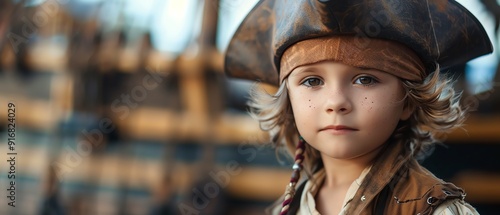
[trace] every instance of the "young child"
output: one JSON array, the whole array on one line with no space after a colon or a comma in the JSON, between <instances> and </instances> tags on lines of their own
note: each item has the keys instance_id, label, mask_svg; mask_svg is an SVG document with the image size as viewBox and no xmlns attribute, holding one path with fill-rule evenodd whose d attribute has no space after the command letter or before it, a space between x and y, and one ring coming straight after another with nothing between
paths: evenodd
<instances>
[{"instance_id":1,"label":"young child","mask_svg":"<svg viewBox=\"0 0 500 215\"><path fill-rule=\"evenodd\" d=\"M270 132L272 142L278 147L287 147L295 158L292 177L279 206L274 207L272 214L477 214L476 210L464 201L465 193L462 189L437 178L416 161L426 156L435 141L434 134L459 127L464 119L464 110L459 104L459 96L452 87L450 79L439 74L441 70L464 63L473 58L492 52L492 45L479 21L459 4L451 0L377 0L263 0L249 13L236 32L226 52L225 69L229 76L261 81L279 87L276 94L270 95L262 90L253 90L251 105L252 114L259 120L262 129ZM308 176L300 180L301 170Z\"/></svg>"}]
</instances>

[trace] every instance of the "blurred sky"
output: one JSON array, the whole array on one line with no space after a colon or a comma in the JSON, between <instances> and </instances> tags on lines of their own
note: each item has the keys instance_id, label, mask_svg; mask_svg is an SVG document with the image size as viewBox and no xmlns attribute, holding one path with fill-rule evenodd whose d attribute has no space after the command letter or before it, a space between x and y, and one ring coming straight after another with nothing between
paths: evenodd
<instances>
[{"instance_id":1,"label":"blurred sky","mask_svg":"<svg viewBox=\"0 0 500 215\"><path fill-rule=\"evenodd\" d=\"M155 48L161 51L166 52L180 53L195 39L200 30L201 24L201 14L204 2L210 2L212 1L194 0L83 0L72 0L65 5L71 12L81 19L93 18L98 16L100 21L104 24L106 30L112 31L122 27L125 27L132 38L142 32L151 31ZM220 11L219 25L217 42L219 50L224 51L230 38L243 18L251 9L258 0L222 0L219 5ZM44 2L44 0L34 0L31 4L38 4Z\"/></svg>"}]
</instances>

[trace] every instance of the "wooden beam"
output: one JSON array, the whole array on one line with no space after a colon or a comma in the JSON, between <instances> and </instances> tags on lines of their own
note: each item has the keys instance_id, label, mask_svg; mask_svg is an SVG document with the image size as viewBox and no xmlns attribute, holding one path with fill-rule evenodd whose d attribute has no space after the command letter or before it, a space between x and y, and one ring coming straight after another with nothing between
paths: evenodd
<instances>
[{"instance_id":1,"label":"wooden beam","mask_svg":"<svg viewBox=\"0 0 500 215\"><path fill-rule=\"evenodd\" d=\"M463 188L467 194L466 200L469 202L485 204L500 204L500 172L492 173L472 171L465 171L460 173L455 177L451 181L458 186Z\"/></svg>"},{"instance_id":2,"label":"wooden beam","mask_svg":"<svg viewBox=\"0 0 500 215\"><path fill-rule=\"evenodd\" d=\"M487 143L500 144L500 115L491 115L487 116L475 115L470 115L462 129L457 129L451 133L439 138L445 141L466 143L469 142L478 142L478 141Z\"/></svg>"}]
</instances>

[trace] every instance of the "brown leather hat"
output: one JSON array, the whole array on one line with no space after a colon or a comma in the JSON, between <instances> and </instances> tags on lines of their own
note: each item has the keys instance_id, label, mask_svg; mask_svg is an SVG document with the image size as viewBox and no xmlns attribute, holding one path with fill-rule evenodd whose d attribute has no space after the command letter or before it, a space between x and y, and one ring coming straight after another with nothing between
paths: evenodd
<instances>
[{"instance_id":1,"label":"brown leather hat","mask_svg":"<svg viewBox=\"0 0 500 215\"><path fill-rule=\"evenodd\" d=\"M300 0L261 0L246 17L234 35L227 49L225 59L225 70L228 76L259 81L279 86L280 61L286 49L297 42L309 39L339 35L350 35L354 37L362 44L364 39L373 38L395 41L411 49L419 56L425 67L426 72L433 71L438 63L442 70L455 65L462 64L473 58L489 53L493 51L492 45L483 27L473 15L461 5L453 0Z\"/></svg>"}]
</instances>

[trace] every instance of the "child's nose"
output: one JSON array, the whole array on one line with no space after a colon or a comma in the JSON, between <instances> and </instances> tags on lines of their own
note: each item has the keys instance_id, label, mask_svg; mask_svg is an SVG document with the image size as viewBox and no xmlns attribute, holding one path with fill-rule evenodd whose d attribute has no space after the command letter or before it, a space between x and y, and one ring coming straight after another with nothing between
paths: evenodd
<instances>
[{"instance_id":1,"label":"child's nose","mask_svg":"<svg viewBox=\"0 0 500 215\"><path fill-rule=\"evenodd\" d=\"M341 90L336 90L334 91L329 93L328 98L325 102L325 110L329 113L347 114L351 112L353 107L348 95Z\"/></svg>"}]
</instances>

